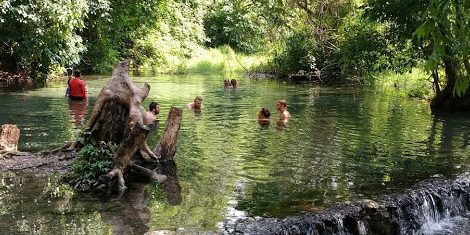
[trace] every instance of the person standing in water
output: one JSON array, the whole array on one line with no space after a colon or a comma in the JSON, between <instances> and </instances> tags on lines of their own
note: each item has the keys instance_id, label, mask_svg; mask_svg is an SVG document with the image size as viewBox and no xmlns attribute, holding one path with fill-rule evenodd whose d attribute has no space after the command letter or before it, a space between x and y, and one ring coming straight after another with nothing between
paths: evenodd
<instances>
[{"instance_id":1,"label":"person standing in water","mask_svg":"<svg viewBox=\"0 0 470 235\"><path fill-rule=\"evenodd\" d=\"M271 115L268 109L263 107L258 113L258 123L261 127L265 127L269 126L270 122L270 115Z\"/></svg>"},{"instance_id":2,"label":"person standing in water","mask_svg":"<svg viewBox=\"0 0 470 235\"><path fill-rule=\"evenodd\" d=\"M282 122L287 123L289 120L291 116L291 115L287 110L287 105L286 100L282 99L281 99L276 102L276 107L278 111L280 119Z\"/></svg>"},{"instance_id":3,"label":"person standing in water","mask_svg":"<svg viewBox=\"0 0 470 235\"><path fill-rule=\"evenodd\" d=\"M83 100L87 99L87 89L85 81L82 80L80 71L76 70L77 71L74 71L72 79L69 82L69 89L70 87L69 94L69 99L74 100Z\"/></svg>"}]
</instances>

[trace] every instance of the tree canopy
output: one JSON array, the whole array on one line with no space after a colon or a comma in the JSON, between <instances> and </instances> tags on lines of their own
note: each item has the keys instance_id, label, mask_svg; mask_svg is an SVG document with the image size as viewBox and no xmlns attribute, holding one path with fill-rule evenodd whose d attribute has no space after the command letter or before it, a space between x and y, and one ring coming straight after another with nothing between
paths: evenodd
<instances>
[{"instance_id":1,"label":"tree canopy","mask_svg":"<svg viewBox=\"0 0 470 235\"><path fill-rule=\"evenodd\" d=\"M435 105L452 101L456 97L462 99L468 94L470 66L468 62L470 2L462 0L418 0L414 1L398 0L393 1L379 0L302 1L298 0L234 0L196 0L178 1L172 0L128 1L107 0L75 1L32 1L6 0L1 3L0 20L0 69L26 73L35 78L38 85L44 83L47 75L62 68L77 67L91 73L109 72L116 62L125 58L133 61L132 67L163 72L166 67L180 67L200 49L221 47L227 45L237 52L246 54L259 53L267 55L267 62L256 70L276 74L280 77L291 77L295 74L327 83L334 82L366 82L368 76L383 71L405 72L415 67L423 68L431 75L436 94Z\"/></svg>"}]
</instances>

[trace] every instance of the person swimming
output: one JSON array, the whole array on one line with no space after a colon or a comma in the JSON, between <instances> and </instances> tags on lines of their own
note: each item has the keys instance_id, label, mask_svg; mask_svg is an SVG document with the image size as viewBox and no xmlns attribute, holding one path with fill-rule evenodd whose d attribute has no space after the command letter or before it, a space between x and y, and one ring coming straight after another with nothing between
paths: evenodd
<instances>
[{"instance_id":1,"label":"person swimming","mask_svg":"<svg viewBox=\"0 0 470 235\"><path fill-rule=\"evenodd\" d=\"M202 97L200 96L196 96L196 97L193 102L187 104L187 108L191 110L200 111L202 107Z\"/></svg>"},{"instance_id":2,"label":"person swimming","mask_svg":"<svg viewBox=\"0 0 470 235\"><path fill-rule=\"evenodd\" d=\"M260 111L258 113L258 123L261 127L265 127L269 126L270 122L270 117L271 115L268 109L263 107L262 107Z\"/></svg>"},{"instance_id":3,"label":"person swimming","mask_svg":"<svg viewBox=\"0 0 470 235\"><path fill-rule=\"evenodd\" d=\"M224 82L224 87L227 88L231 88L232 87L230 79L225 79Z\"/></svg>"},{"instance_id":4,"label":"person swimming","mask_svg":"<svg viewBox=\"0 0 470 235\"><path fill-rule=\"evenodd\" d=\"M258 113L258 120L265 121L269 121L270 119L270 115L271 115L268 109L263 107L262 107L260 111Z\"/></svg>"}]
</instances>

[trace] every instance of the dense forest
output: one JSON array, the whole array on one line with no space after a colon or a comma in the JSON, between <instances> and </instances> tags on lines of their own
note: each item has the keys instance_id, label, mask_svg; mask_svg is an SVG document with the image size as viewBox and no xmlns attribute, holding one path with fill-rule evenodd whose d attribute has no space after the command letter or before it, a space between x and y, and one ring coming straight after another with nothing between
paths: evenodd
<instances>
[{"instance_id":1,"label":"dense forest","mask_svg":"<svg viewBox=\"0 0 470 235\"><path fill-rule=\"evenodd\" d=\"M17 0L5 0L0 3L0 70L13 73L27 74L39 86L44 85L52 74L63 74L66 68L78 68L87 73L107 73L121 59L132 59L132 68L160 73L173 73L184 72L190 59L212 48L241 55L263 55L263 62L247 68L251 71L273 74L280 78L305 78L327 84L338 83L367 83L379 73L390 72L402 74L417 69L424 72L433 90L432 108L470 109L469 87L470 65L470 0L319 0L184 0L78 0L74 1L56 0L33 1Z\"/></svg>"}]
</instances>

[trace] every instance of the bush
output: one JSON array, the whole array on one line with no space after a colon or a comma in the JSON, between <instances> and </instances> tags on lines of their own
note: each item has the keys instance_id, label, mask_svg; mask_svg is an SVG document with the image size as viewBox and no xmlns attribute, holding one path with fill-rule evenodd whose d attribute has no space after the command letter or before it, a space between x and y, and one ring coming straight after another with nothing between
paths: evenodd
<instances>
[{"instance_id":1,"label":"bush","mask_svg":"<svg viewBox=\"0 0 470 235\"><path fill-rule=\"evenodd\" d=\"M277 73L281 76L287 76L288 74L295 73L300 72L298 71L314 72L318 69L316 63L316 59L314 54L315 46L313 41L310 36L310 34L305 31L300 31L295 33L290 37L286 41L284 46L281 46L280 52L275 52L273 60L274 68L277 69Z\"/></svg>"},{"instance_id":2,"label":"bush","mask_svg":"<svg viewBox=\"0 0 470 235\"><path fill-rule=\"evenodd\" d=\"M73 162L72 167L72 172L66 177L68 182L76 189L80 191L89 191L97 182L97 180L100 175L108 173L111 169L116 151L118 145L107 143L100 143L97 147L89 144L82 148L78 153L78 159Z\"/></svg>"},{"instance_id":3,"label":"bush","mask_svg":"<svg viewBox=\"0 0 470 235\"><path fill-rule=\"evenodd\" d=\"M258 21L262 20L260 16L255 13L254 10L242 6L236 2L230 1L223 1L214 6L213 10L204 18L204 31L208 39L207 46L214 48L219 47L224 45L228 45L236 51L246 53L252 53L258 51L263 41L263 29L262 24Z\"/></svg>"}]
</instances>

